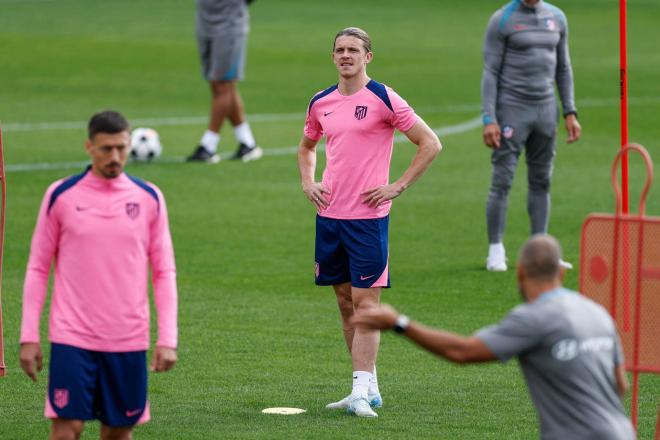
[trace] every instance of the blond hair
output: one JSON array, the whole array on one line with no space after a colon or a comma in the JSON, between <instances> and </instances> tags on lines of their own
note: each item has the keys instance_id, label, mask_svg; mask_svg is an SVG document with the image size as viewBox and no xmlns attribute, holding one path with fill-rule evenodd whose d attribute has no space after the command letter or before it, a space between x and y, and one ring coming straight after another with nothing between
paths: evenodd
<instances>
[{"instance_id":1,"label":"blond hair","mask_svg":"<svg viewBox=\"0 0 660 440\"><path fill-rule=\"evenodd\" d=\"M363 30L359 28L355 27L349 27L344 29L337 33L334 39L333 48L333 52L335 47L336 41L339 37L344 36L348 36L357 38L361 40L363 44L363 46L367 53L371 52L371 40L368 34Z\"/></svg>"}]
</instances>

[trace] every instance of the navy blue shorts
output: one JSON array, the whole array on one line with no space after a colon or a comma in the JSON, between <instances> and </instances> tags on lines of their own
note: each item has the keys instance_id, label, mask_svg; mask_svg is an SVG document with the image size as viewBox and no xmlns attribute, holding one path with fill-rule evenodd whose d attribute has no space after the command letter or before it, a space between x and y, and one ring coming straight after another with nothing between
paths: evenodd
<instances>
[{"instance_id":1,"label":"navy blue shorts","mask_svg":"<svg viewBox=\"0 0 660 440\"><path fill-rule=\"evenodd\" d=\"M352 286L360 288L383 287L390 287L388 260L388 232L389 216L374 219L352 220L344 220L328 218L317 215L316 222L315 271L315 281L317 285L334 285L351 282Z\"/></svg>"},{"instance_id":2,"label":"navy blue shorts","mask_svg":"<svg viewBox=\"0 0 660 440\"><path fill-rule=\"evenodd\" d=\"M146 351L124 352L103 352L87 350L63 344L51 343L50 369L46 413L46 417L85 420L97 419L109 427L128 427L148 420Z\"/></svg>"}]
</instances>

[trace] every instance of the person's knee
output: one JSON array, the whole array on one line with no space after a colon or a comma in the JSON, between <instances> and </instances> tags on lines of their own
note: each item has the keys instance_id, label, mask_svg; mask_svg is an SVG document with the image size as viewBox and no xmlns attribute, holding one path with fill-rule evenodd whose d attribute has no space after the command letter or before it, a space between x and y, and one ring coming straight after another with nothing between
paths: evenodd
<instances>
[{"instance_id":1,"label":"person's knee","mask_svg":"<svg viewBox=\"0 0 660 440\"><path fill-rule=\"evenodd\" d=\"M219 80L213 80L210 82L212 91L215 96L220 96L232 93L235 89L236 83L235 81Z\"/></svg>"},{"instance_id":2,"label":"person's knee","mask_svg":"<svg viewBox=\"0 0 660 440\"><path fill-rule=\"evenodd\" d=\"M353 304L351 287L349 283L333 286L335 291L338 306L340 310L342 317L346 319L353 315Z\"/></svg>"},{"instance_id":3,"label":"person's knee","mask_svg":"<svg viewBox=\"0 0 660 440\"><path fill-rule=\"evenodd\" d=\"M528 176L528 188L530 192L538 192L545 193L549 192L550 188L551 180L551 169L543 167L545 168L530 168Z\"/></svg>"},{"instance_id":4,"label":"person's knee","mask_svg":"<svg viewBox=\"0 0 660 440\"><path fill-rule=\"evenodd\" d=\"M490 190L490 194L497 196L502 196L506 197L510 190L512 186L514 175L512 171L506 168L494 168L492 178Z\"/></svg>"},{"instance_id":5,"label":"person's knee","mask_svg":"<svg viewBox=\"0 0 660 440\"><path fill-rule=\"evenodd\" d=\"M106 425L103 425L101 431L101 440L132 440L132 427L124 428L125 427L118 428L110 427Z\"/></svg>"},{"instance_id":6,"label":"person's knee","mask_svg":"<svg viewBox=\"0 0 660 440\"><path fill-rule=\"evenodd\" d=\"M351 317L353 314L353 303L351 299L341 296L337 296L337 303L341 314L344 319Z\"/></svg>"},{"instance_id":7,"label":"person's knee","mask_svg":"<svg viewBox=\"0 0 660 440\"><path fill-rule=\"evenodd\" d=\"M353 306L355 311L363 310L367 308L376 307L379 303L379 289L361 289L364 291L359 294L353 294Z\"/></svg>"},{"instance_id":8,"label":"person's knee","mask_svg":"<svg viewBox=\"0 0 660 440\"><path fill-rule=\"evenodd\" d=\"M51 433L50 440L76 440L80 438L85 425L81 420L54 419L51 428Z\"/></svg>"}]
</instances>

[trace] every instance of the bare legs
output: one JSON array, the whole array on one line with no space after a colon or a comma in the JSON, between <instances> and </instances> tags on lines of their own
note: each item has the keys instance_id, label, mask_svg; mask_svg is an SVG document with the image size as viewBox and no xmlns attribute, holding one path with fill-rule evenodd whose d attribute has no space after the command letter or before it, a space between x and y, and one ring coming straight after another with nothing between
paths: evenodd
<instances>
[{"instance_id":1,"label":"bare legs","mask_svg":"<svg viewBox=\"0 0 660 440\"><path fill-rule=\"evenodd\" d=\"M226 81L210 80L211 96L211 107L208 128L209 131L219 133L224 120L228 118L233 126L240 125L245 119L243 102L238 90L236 81Z\"/></svg>"},{"instance_id":2,"label":"bare legs","mask_svg":"<svg viewBox=\"0 0 660 440\"><path fill-rule=\"evenodd\" d=\"M84 422L81 420L57 418L52 420L51 431L49 436L49 440L78 440L83 432L84 426ZM100 438L103 440L132 440L132 427L111 427L102 424L101 427Z\"/></svg>"},{"instance_id":3,"label":"bare legs","mask_svg":"<svg viewBox=\"0 0 660 440\"><path fill-rule=\"evenodd\" d=\"M333 286L335 291L342 321L342 326L344 337L352 359L353 371L360 371L373 372L377 356L380 339L380 331L376 330L365 330L353 328L350 323L350 319L355 311L366 308L372 307L378 305L380 300L380 288L358 288L352 287L350 283L345 283Z\"/></svg>"}]
</instances>

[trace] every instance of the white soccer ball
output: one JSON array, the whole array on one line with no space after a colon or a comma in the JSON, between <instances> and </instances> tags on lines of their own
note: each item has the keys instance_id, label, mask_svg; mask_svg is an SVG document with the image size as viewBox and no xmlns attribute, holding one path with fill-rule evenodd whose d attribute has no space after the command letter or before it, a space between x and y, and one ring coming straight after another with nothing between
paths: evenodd
<instances>
[{"instance_id":1,"label":"white soccer ball","mask_svg":"<svg viewBox=\"0 0 660 440\"><path fill-rule=\"evenodd\" d=\"M162 152L162 146L157 132L150 128L137 128L132 131L131 138L131 156L135 161L142 162L148 162L160 156Z\"/></svg>"}]
</instances>

